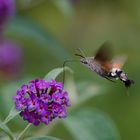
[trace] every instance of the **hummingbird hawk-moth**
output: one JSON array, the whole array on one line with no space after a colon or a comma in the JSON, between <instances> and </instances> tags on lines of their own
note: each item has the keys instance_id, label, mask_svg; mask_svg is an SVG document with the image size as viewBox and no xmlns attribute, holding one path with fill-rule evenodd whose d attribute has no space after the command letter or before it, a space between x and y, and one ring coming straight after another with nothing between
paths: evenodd
<instances>
[{"instance_id":1,"label":"hummingbird hawk-moth","mask_svg":"<svg viewBox=\"0 0 140 140\"><path fill-rule=\"evenodd\" d=\"M130 87L132 83L133 85L134 83L134 81L129 79L127 75L122 69L123 66L125 62L126 58L125 56L121 56L115 57L113 59L112 55L111 46L106 42L100 47L95 56L96 57L86 57L83 52L84 51L80 50L81 54L74 54L81 57L80 61L83 65L87 67L92 71L93 71L102 77L103 77L111 81L114 81L111 79L118 79L122 81L125 85L126 87Z\"/></svg>"}]
</instances>

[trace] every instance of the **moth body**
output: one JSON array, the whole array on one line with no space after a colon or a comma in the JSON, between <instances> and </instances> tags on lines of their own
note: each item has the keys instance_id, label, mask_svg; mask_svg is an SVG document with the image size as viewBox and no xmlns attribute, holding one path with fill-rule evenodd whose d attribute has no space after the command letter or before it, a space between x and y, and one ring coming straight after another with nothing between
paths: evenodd
<instances>
[{"instance_id":1,"label":"moth body","mask_svg":"<svg viewBox=\"0 0 140 140\"><path fill-rule=\"evenodd\" d=\"M81 64L88 68L92 71L93 71L99 75L111 81L112 81L113 77L114 79L118 79L120 80L124 83L126 87L130 87L132 83L133 85L134 83L134 81L129 79L127 76L127 74L123 71L121 69L124 64L125 60L126 60L126 56L121 55L123 56L113 57L112 59L111 50L108 44L106 43L104 43L100 48L96 54L95 57L86 57L82 51L80 49L81 54L75 54L78 56L83 57L80 60Z\"/></svg>"},{"instance_id":2,"label":"moth body","mask_svg":"<svg viewBox=\"0 0 140 140\"><path fill-rule=\"evenodd\" d=\"M94 61L94 57L85 57L87 58L83 58L80 60L81 64L82 64L88 68L92 71L96 72L98 75L102 76L106 75L106 72L102 69L100 64L95 60Z\"/></svg>"}]
</instances>

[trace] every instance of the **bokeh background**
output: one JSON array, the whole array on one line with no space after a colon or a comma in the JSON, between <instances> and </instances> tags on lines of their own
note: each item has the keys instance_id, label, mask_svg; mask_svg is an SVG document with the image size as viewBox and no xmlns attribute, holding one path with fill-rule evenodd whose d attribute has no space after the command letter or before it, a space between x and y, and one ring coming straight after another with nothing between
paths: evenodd
<instances>
[{"instance_id":1,"label":"bokeh background","mask_svg":"<svg viewBox=\"0 0 140 140\"><path fill-rule=\"evenodd\" d=\"M22 59L20 63L18 63L18 72L12 76L8 77L7 74L1 74L0 82L1 86L0 106L0 115L2 119L6 116L11 106L12 102L11 98L15 93L19 85L24 82L37 77L42 78L52 69L58 67L62 67L64 60L70 59L74 59L78 60L79 58L74 55L77 48L82 48L87 56L93 56L96 52L101 44L102 44L106 41L111 41L115 55L125 54L129 57L123 68L128 74L131 79L134 79L135 83L128 91L121 82L114 83L107 81L84 67L79 62L69 63L66 65L73 69L74 73L66 75L66 79L71 79L71 87L68 85L70 92L77 91L80 97L80 92L84 92L84 97L90 91L97 95L82 104L77 108L81 110L89 110L85 108L95 109L107 115L112 123L113 127L112 129L116 131L115 133L119 137L115 139L128 140L140 140L139 131L140 133L140 96L139 92L140 88L139 76L140 66L139 60L140 46L140 0L58 0L16 0L16 15L7 23L5 30L5 37L17 43L22 52L22 56L15 59ZM80 139L72 134L63 124L59 124L52 129L50 135L67 140ZM25 122L20 118L18 122L13 121L9 124L15 132L25 126ZM102 136L102 132L100 129L96 131ZM102 140L102 138L93 138L93 140ZM87 120L89 119L88 114L85 111L85 115L87 114ZM82 118L79 114L79 121ZM33 128L35 132L38 128ZM63 75L58 78L61 80ZM83 86L86 90L81 89ZM72 128L74 125L71 121ZM73 112L77 112L77 110L73 110ZM80 134L79 128L77 132ZM15 50L12 54L15 55ZM87 137L88 140L92 139ZM129 91L129 97L127 94ZM78 102L78 100L72 99Z\"/></svg>"}]
</instances>

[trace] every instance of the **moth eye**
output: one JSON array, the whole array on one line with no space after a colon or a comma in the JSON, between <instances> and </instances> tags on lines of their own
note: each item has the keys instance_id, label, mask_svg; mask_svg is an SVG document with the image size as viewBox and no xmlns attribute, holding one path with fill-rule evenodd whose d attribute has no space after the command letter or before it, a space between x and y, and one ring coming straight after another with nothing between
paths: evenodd
<instances>
[{"instance_id":1,"label":"moth eye","mask_svg":"<svg viewBox=\"0 0 140 140\"><path fill-rule=\"evenodd\" d=\"M85 61L82 63L87 64L89 64Z\"/></svg>"}]
</instances>

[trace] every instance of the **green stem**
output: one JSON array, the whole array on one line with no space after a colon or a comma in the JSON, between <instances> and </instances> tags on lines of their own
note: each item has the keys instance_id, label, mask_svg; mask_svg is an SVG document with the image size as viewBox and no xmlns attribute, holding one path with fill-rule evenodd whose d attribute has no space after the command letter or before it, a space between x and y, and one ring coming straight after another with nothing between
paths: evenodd
<instances>
[{"instance_id":1,"label":"green stem","mask_svg":"<svg viewBox=\"0 0 140 140\"><path fill-rule=\"evenodd\" d=\"M25 134L28 129L29 129L32 124L30 122L25 128L18 136L16 139L17 140L21 140Z\"/></svg>"}]
</instances>

